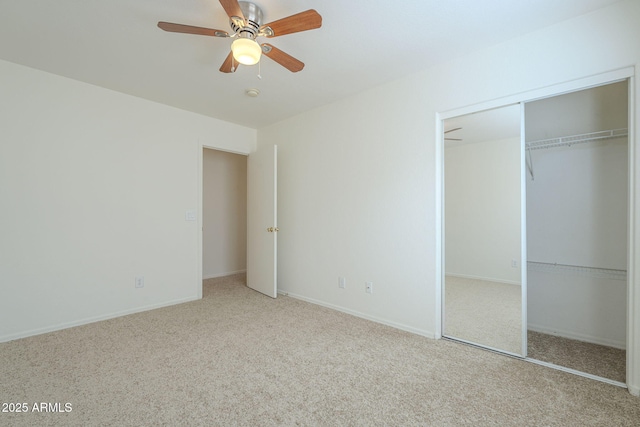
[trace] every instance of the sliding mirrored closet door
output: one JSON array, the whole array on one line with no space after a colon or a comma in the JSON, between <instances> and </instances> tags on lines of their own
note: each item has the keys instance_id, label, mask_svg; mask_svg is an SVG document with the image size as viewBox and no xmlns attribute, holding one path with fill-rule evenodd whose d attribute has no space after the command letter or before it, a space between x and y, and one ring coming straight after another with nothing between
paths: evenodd
<instances>
[{"instance_id":1,"label":"sliding mirrored closet door","mask_svg":"<svg viewBox=\"0 0 640 427\"><path fill-rule=\"evenodd\" d=\"M526 285L523 272L524 250L523 204L524 150L522 134L522 108L520 103L443 120L444 138L444 217L443 243L444 247L443 278L443 335L449 338L524 357L526 352Z\"/></svg>"}]
</instances>

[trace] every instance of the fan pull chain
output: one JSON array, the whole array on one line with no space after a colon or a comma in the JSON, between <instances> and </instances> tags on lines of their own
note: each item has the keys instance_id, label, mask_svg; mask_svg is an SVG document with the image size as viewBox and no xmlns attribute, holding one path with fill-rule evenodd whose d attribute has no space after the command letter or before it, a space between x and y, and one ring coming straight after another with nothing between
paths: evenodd
<instances>
[{"instance_id":1,"label":"fan pull chain","mask_svg":"<svg viewBox=\"0 0 640 427\"><path fill-rule=\"evenodd\" d=\"M235 72L234 58L232 55L232 62L231 71L232 73Z\"/></svg>"},{"instance_id":2,"label":"fan pull chain","mask_svg":"<svg viewBox=\"0 0 640 427\"><path fill-rule=\"evenodd\" d=\"M261 72L261 61L259 61L258 64L258 73L257 75L258 79L262 79Z\"/></svg>"}]
</instances>

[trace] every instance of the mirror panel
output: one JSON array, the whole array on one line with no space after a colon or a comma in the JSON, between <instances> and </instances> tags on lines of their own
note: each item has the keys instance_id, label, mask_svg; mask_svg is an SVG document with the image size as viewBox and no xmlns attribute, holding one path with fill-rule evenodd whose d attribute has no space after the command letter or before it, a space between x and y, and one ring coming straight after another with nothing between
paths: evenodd
<instances>
[{"instance_id":1,"label":"mirror panel","mask_svg":"<svg viewBox=\"0 0 640 427\"><path fill-rule=\"evenodd\" d=\"M505 352L524 356L523 351L524 334L523 321L522 262L522 177L521 105L515 104L494 109L448 119L444 121L444 287L444 336Z\"/></svg>"}]
</instances>

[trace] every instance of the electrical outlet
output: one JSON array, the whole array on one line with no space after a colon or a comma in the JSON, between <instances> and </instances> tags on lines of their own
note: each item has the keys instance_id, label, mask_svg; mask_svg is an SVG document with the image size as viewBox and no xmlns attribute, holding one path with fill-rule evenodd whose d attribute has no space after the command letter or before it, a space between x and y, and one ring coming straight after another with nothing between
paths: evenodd
<instances>
[{"instance_id":1,"label":"electrical outlet","mask_svg":"<svg viewBox=\"0 0 640 427\"><path fill-rule=\"evenodd\" d=\"M511 267L514 268L518 268L518 261L514 259L512 259L511 263Z\"/></svg>"},{"instance_id":2,"label":"electrical outlet","mask_svg":"<svg viewBox=\"0 0 640 427\"><path fill-rule=\"evenodd\" d=\"M144 286L144 276L136 276L135 279L135 288L143 288Z\"/></svg>"},{"instance_id":3,"label":"electrical outlet","mask_svg":"<svg viewBox=\"0 0 640 427\"><path fill-rule=\"evenodd\" d=\"M338 280L338 287L342 289L345 289L346 287L346 278L344 277L339 277Z\"/></svg>"},{"instance_id":4,"label":"electrical outlet","mask_svg":"<svg viewBox=\"0 0 640 427\"><path fill-rule=\"evenodd\" d=\"M365 282L365 292L369 294L372 294L373 292L373 283L371 282Z\"/></svg>"}]
</instances>

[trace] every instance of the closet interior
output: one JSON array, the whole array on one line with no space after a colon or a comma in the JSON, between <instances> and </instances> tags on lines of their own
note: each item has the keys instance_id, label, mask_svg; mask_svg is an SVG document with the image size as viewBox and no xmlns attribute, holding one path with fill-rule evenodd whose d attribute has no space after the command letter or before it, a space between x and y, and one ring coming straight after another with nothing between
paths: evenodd
<instances>
[{"instance_id":1,"label":"closet interior","mask_svg":"<svg viewBox=\"0 0 640 427\"><path fill-rule=\"evenodd\" d=\"M443 265L442 336L502 352L550 366L624 385L626 378L628 207L628 82L624 80L583 90L443 119Z\"/></svg>"},{"instance_id":2,"label":"closet interior","mask_svg":"<svg viewBox=\"0 0 640 427\"><path fill-rule=\"evenodd\" d=\"M626 81L606 85L531 102L525 103L525 132L526 180L528 357L555 365L620 382L625 383L626 345L628 202L628 90Z\"/></svg>"}]
</instances>

